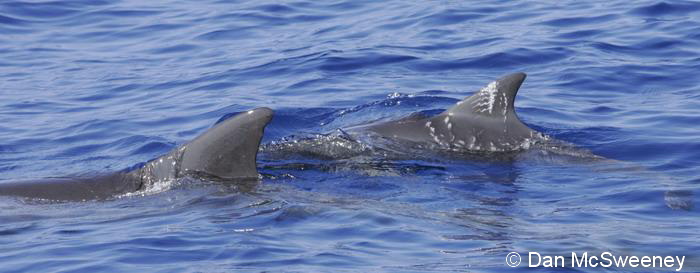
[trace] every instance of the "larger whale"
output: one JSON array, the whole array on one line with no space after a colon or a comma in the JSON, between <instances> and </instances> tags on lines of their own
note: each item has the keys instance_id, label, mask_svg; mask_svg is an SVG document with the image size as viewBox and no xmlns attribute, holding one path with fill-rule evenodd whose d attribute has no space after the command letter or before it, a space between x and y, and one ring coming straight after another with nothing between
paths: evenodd
<instances>
[{"instance_id":1,"label":"larger whale","mask_svg":"<svg viewBox=\"0 0 700 273\"><path fill-rule=\"evenodd\" d=\"M51 200L80 201L85 200L104 199L149 188L157 183L180 178L186 176L199 176L229 180L240 180L257 179L259 175L256 168L256 158L260 142L265 128L272 118L273 112L268 108L258 108L234 116L217 124L193 140L186 144L174 149L167 154L148 162L138 169L93 177L71 178L56 178L37 181L18 181L6 183L0 183L0 195L27 197Z\"/></svg>"}]
</instances>

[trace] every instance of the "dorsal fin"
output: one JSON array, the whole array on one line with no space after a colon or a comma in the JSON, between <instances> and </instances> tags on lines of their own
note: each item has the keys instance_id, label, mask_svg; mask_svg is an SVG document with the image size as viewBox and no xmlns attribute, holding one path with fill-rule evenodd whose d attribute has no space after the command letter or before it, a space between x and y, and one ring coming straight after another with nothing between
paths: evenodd
<instances>
[{"instance_id":1,"label":"dorsal fin","mask_svg":"<svg viewBox=\"0 0 700 273\"><path fill-rule=\"evenodd\" d=\"M510 113L514 113L514 107L515 97L519 89L526 77L526 73L518 72L503 77L489 84L471 96L466 98L447 110L443 114L471 113L481 115L495 117L503 117Z\"/></svg>"},{"instance_id":2,"label":"dorsal fin","mask_svg":"<svg viewBox=\"0 0 700 273\"><path fill-rule=\"evenodd\" d=\"M165 181L178 178L184 175L192 174L215 178L228 179L240 179L257 178L256 157L265 127L270 121L273 113L269 108L257 108L234 116L219 122L202 134L183 146L176 148L167 154L147 163L143 168L131 172L140 176L142 183L147 187L159 181Z\"/></svg>"},{"instance_id":3,"label":"dorsal fin","mask_svg":"<svg viewBox=\"0 0 700 273\"><path fill-rule=\"evenodd\" d=\"M270 121L272 117L272 111L268 108L258 108L237 115L220 122L186 145L182 157L180 171L201 173L227 179L240 178L257 178L258 174L256 168L256 157L265 127Z\"/></svg>"}]
</instances>

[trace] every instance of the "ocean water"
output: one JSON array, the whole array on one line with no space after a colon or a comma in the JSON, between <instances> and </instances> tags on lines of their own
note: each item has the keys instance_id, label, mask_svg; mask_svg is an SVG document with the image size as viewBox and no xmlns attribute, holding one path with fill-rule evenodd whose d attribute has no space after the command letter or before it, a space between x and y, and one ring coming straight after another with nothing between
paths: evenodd
<instances>
[{"instance_id":1,"label":"ocean water","mask_svg":"<svg viewBox=\"0 0 700 273\"><path fill-rule=\"evenodd\" d=\"M133 1L81 0L69 1L0 1L0 183L18 180L85 175L122 170L154 158L190 140L227 115L266 105L276 111L263 141L267 145L298 136L312 136L388 118L399 118L415 112L439 112L503 75L521 70L529 74L517 97L517 113L530 127L610 160L602 164L551 155L510 160L430 158L407 160L303 158L293 153L260 153L260 181L239 186L184 178L159 191L99 201L56 202L0 197L0 272L506 272L527 270L527 252L569 256L571 252L687 256L682 272L700 271L700 76L700 3L688 1L316 1ZM523 254L523 263L515 269L504 263L509 252ZM635 271L643 268L566 268L586 272ZM651 271L675 272L676 267Z\"/></svg>"}]
</instances>

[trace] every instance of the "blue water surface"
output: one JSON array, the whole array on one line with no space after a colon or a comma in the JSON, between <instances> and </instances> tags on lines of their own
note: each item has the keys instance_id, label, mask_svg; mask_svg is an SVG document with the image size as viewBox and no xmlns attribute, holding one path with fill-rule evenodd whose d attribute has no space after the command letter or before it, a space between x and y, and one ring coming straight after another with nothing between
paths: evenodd
<instances>
[{"instance_id":1,"label":"blue water surface","mask_svg":"<svg viewBox=\"0 0 700 273\"><path fill-rule=\"evenodd\" d=\"M557 158L504 161L423 159L366 163L356 160L319 160L261 157L262 180L249 186L186 180L173 182L169 189L108 200L60 203L0 197L0 272L507 272L528 269L525 262L514 270L504 263L507 252L569 255L572 251L637 255L686 255L683 272L700 271L700 217L699 210L700 168L700 3L687 1L357 1L221 1L136 0L0 1L0 182L101 173L121 170L154 158L197 136L225 115L267 105L277 112L262 142L269 143L297 135L310 135L422 111L433 112L446 108L500 76L520 70L529 74L517 97L517 114L532 128L612 160L603 166ZM638 270L629 268L572 268L568 271L596 272Z\"/></svg>"}]
</instances>

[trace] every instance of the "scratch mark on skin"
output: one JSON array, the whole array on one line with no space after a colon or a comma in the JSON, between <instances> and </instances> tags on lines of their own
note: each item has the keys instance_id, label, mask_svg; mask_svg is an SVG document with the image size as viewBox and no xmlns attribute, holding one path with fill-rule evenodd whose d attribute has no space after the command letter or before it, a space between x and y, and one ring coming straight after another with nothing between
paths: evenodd
<instances>
[{"instance_id":1,"label":"scratch mark on skin","mask_svg":"<svg viewBox=\"0 0 700 273\"><path fill-rule=\"evenodd\" d=\"M498 82L494 81L479 91L479 99L474 106L475 109L479 109L479 112L484 113L488 111L489 115L493 113L493 109L496 102L496 97L498 89Z\"/></svg>"}]
</instances>

